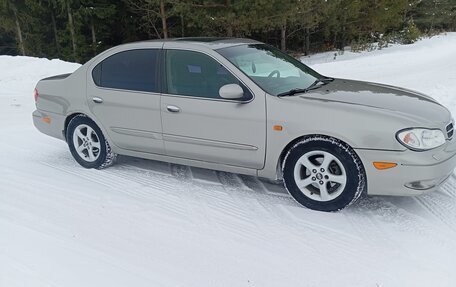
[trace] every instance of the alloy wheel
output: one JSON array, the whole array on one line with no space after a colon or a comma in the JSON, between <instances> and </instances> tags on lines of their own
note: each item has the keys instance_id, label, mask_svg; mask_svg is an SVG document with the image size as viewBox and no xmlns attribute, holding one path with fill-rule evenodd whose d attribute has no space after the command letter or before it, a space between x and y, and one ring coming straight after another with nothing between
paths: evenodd
<instances>
[{"instance_id":1,"label":"alloy wheel","mask_svg":"<svg viewBox=\"0 0 456 287\"><path fill-rule=\"evenodd\" d=\"M83 159L88 162L93 162L97 160L100 155L100 150L101 146L99 138L95 131L89 126L84 124L81 124L75 128L73 135L73 141L74 147L78 155Z\"/></svg>"},{"instance_id":2,"label":"alloy wheel","mask_svg":"<svg viewBox=\"0 0 456 287\"><path fill-rule=\"evenodd\" d=\"M296 163L294 170L294 177L296 184L301 192L306 196L314 200L323 202L332 200L338 197L343 192L347 182L347 177L345 169L340 160L331 153L324 151L317 150L308 152L301 156Z\"/></svg>"}]
</instances>

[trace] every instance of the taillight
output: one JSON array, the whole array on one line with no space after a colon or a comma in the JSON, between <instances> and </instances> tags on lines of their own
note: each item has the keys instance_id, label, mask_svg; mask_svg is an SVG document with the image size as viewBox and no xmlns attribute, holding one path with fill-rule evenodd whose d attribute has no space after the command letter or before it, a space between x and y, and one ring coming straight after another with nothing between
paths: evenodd
<instances>
[{"instance_id":1,"label":"taillight","mask_svg":"<svg viewBox=\"0 0 456 287\"><path fill-rule=\"evenodd\" d=\"M35 87L34 93L34 97L36 103L37 102L39 95L38 91Z\"/></svg>"}]
</instances>

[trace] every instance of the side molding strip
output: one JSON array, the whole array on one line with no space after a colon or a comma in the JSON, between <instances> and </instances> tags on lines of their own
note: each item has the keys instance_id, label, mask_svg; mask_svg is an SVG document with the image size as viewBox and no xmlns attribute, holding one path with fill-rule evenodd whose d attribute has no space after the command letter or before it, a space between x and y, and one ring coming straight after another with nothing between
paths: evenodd
<instances>
[{"instance_id":1,"label":"side molding strip","mask_svg":"<svg viewBox=\"0 0 456 287\"><path fill-rule=\"evenodd\" d=\"M258 147L249 145L240 144L225 142L215 141L195 138L178 136L174 135L163 135L163 139L166 141L172 142L192 144L223 148L242 150L247 150L254 151L258 150Z\"/></svg>"},{"instance_id":2,"label":"side molding strip","mask_svg":"<svg viewBox=\"0 0 456 287\"><path fill-rule=\"evenodd\" d=\"M161 138L159 133L157 133L146 131L130 129L121 128L117 127L111 127L110 129L114 132L120 134L134 136L139 137L156 139L160 140Z\"/></svg>"}]
</instances>

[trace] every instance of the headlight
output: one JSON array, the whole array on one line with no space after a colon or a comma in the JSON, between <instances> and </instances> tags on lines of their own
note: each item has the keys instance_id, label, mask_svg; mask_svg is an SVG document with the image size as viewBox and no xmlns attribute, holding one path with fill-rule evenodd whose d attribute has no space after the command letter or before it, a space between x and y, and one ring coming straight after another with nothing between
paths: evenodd
<instances>
[{"instance_id":1,"label":"headlight","mask_svg":"<svg viewBox=\"0 0 456 287\"><path fill-rule=\"evenodd\" d=\"M430 129L415 128L411 129L407 129L397 132L397 138L399 142L408 148L414 150L422 151L432 149L440 146L445 143L445 137L442 131L438 129Z\"/></svg>"}]
</instances>

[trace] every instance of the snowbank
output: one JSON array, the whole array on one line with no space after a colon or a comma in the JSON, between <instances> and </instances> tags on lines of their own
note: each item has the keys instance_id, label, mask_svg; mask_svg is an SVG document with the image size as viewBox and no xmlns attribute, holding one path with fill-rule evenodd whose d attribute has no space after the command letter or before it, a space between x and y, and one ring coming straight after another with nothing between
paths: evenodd
<instances>
[{"instance_id":1,"label":"snowbank","mask_svg":"<svg viewBox=\"0 0 456 287\"><path fill-rule=\"evenodd\" d=\"M63 286L68 287L111 286L174 286L262 286L455 286L456 228L456 177L452 177L439 191L416 198L371 197L340 213L329 214L311 211L298 206L281 187L250 177L125 157L115 166L106 170L86 170L77 165L71 156L65 143L40 134L32 125L31 114L34 108L33 89L38 79L56 74L71 72L79 65L56 60L0 56L0 286ZM341 56L335 61L320 55L303 60L325 75L374 81L403 86L431 94L456 113L456 33L424 40L409 46L398 46L380 51Z\"/></svg>"}]
</instances>

